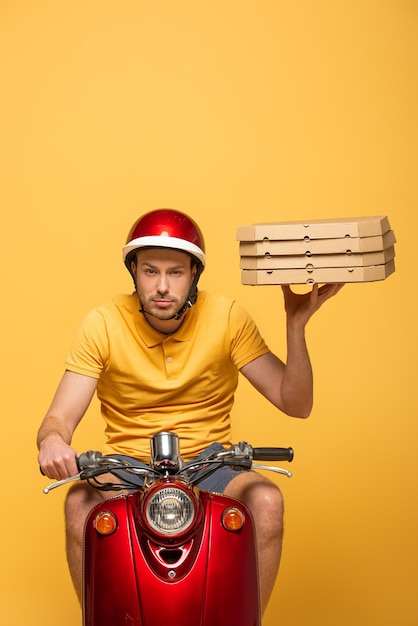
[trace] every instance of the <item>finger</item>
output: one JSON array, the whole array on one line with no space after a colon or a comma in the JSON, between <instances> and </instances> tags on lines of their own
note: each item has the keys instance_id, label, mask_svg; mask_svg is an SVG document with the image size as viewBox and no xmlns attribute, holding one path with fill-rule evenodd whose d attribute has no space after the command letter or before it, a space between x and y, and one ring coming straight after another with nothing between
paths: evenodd
<instances>
[{"instance_id":1,"label":"finger","mask_svg":"<svg viewBox=\"0 0 418 626\"><path fill-rule=\"evenodd\" d=\"M332 295L334 295L340 291L345 285L345 283L336 283L332 285L333 289L332 290Z\"/></svg>"},{"instance_id":2,"label":"finger","mask_svg":"<svg viewBox=\"0 0 418 626\"><path fill-rule=\"evenodd\" d=\"M334 283L330 284L327 284L321 287L319 293L322 301L324 301L332 297L338 293L344 285L344 283Z\"/></svg>"},{"instance_id":3,"label":"finger","mask_svg":"<svg viewBox=\"0 0 418 626\"><path fill-rule=\"evenodd\" d=\"M318 300L318 298L321 292L318 284L314 283L312 286L312 289L309 295L309 302L312 304L316 304Z\"/></svg>"}]
</instances>

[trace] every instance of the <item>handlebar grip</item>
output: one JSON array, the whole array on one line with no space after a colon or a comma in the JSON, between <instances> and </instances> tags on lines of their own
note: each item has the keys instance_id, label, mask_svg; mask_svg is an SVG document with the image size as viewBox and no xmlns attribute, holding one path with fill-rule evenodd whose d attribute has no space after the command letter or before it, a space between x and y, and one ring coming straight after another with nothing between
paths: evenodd
<instances>
[{"instance_id":1,"label":"handlebar grip","mask_svg":"<svg viewBox=\"0 0 418 626\"><path fill-rule=\"evenodd\" d=\"M261 448L253 448L253 459L256 461L286 461L291 462L294 457L294 452L291 447L287 448L275 448L263 447Z\"/></svg>"},{"instance_id":2,"label":"handlebar grip","mask_svg":"<svg viewBox=\"0 0 418 626\"><path fill-rule=\"evenodd\" d=\"M79 470L82 471L88 468L94 468L98 466L97 461L99 459L102 457L102 452L90 450L80 454L77 460L77 465Z\"/></svg>"}]
</instances>

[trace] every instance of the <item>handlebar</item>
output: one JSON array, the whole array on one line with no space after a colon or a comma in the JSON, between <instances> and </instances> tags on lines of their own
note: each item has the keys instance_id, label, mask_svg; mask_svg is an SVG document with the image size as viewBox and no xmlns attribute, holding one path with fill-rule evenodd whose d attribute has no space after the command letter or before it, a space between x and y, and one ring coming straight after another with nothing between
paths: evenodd
<instances>
[{"instance_id":1,"label":"handlebar","mask_svg":"<svg viewBox=\"0 0 418 626\"><path fill-rule=\"evenodd\" d=\"M253 459L259 461L286 461L291 462L294 457L294 451L291 447L287 448L275 448L263 447L261 448L253 448Z\"/></svg>"},{"instance_id":2,"label":"handlebar","mask_svg":"<svg viewBox=\"0 0 418 626\"><path fill-rule=\"evenodd\" d=\"M122 489L122 485L129 489L137 489L128 480L117 484L101 483L97 482L96 477L119 470L135 476L156 476L161 475L165 472L172 475L181 474L185 472L192 474L190 479L193 484L201 482L202 476L209 475L223 465L227 465L238 471L250 470L251 467L269 470L291 477L291 472L271 466L260 465L254 461L283 461L292 462L294 455L293 448L269 447L254 448L246 442L240 442L229 449L216 452L200 461L190 461L185 464L180 463L172 467L168 464L161 463L159 468L154 466L152 460L150 465L136 460L135 465L111 455L103 456L99 451L88 451L81 454L77 461L79 473L76 475L52 484L44 489L44 493L48 493L52 489L61 485L77 480L95 481L93 486L99 489ZM195 472L200 472L198 476Z\"/></svg>"},{"instance_id":3,"label":"handlebar","mask_svg":"<svg viewBox=\"0 0 418 626\"><path fill-rule=\"evenodd\" d=\"M81 453L77 460L77 465L79 470L82 471L89 467L98 467L98 460L102 458L102 453L98 451L89 450L89 451Z\"/></svg>"}]
</instances>

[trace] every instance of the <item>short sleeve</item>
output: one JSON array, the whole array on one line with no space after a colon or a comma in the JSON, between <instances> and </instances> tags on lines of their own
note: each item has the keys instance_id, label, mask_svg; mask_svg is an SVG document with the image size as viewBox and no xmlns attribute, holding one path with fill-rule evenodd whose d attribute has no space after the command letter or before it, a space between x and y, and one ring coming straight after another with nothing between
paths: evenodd
<instances>
[{"instance_id":1,"label":"short sleeve","mask_svg":"<svg viewBox=\"0 0 418 626\"><path fill-rule=\"evenodd\" d=\"M229 323L231 346L231 357L236 367L240 369L253 360L270 351L251 316L239 305L234 301L230 310Z\"/></svg>"},{"instance_id":2,"label":"short sleeve","mask_svg":"<svg viewBox=\"0 0 418 626\"><path fill-rule=\"evenodd\" d=\"M76 373L82 374L96 378L99 378L108 360L109 346L105 320L103 315L99 309L94 309L85 318L75 334L68 353L65 363L67 369Z\"/></svg>"}]
</instances>

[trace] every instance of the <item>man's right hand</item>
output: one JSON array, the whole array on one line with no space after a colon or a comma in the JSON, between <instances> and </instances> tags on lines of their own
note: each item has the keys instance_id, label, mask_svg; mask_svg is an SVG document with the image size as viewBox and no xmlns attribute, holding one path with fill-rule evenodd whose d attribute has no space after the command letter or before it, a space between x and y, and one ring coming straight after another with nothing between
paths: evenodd
<instances>
[{"instance_id":1,"label":"man's right hand","mask_svg":"<svg viewBox=\"0 0 418 626\"><path fill-rule=\"evenodd\" d=\"M63 441L62 437L58 434L50 434L40 444L40 448L38 460L42 473L52 480L61 480L77 474L78 470L76 460L78 456L77 452L69 445Z\"/></svg>"}]
</instances>

